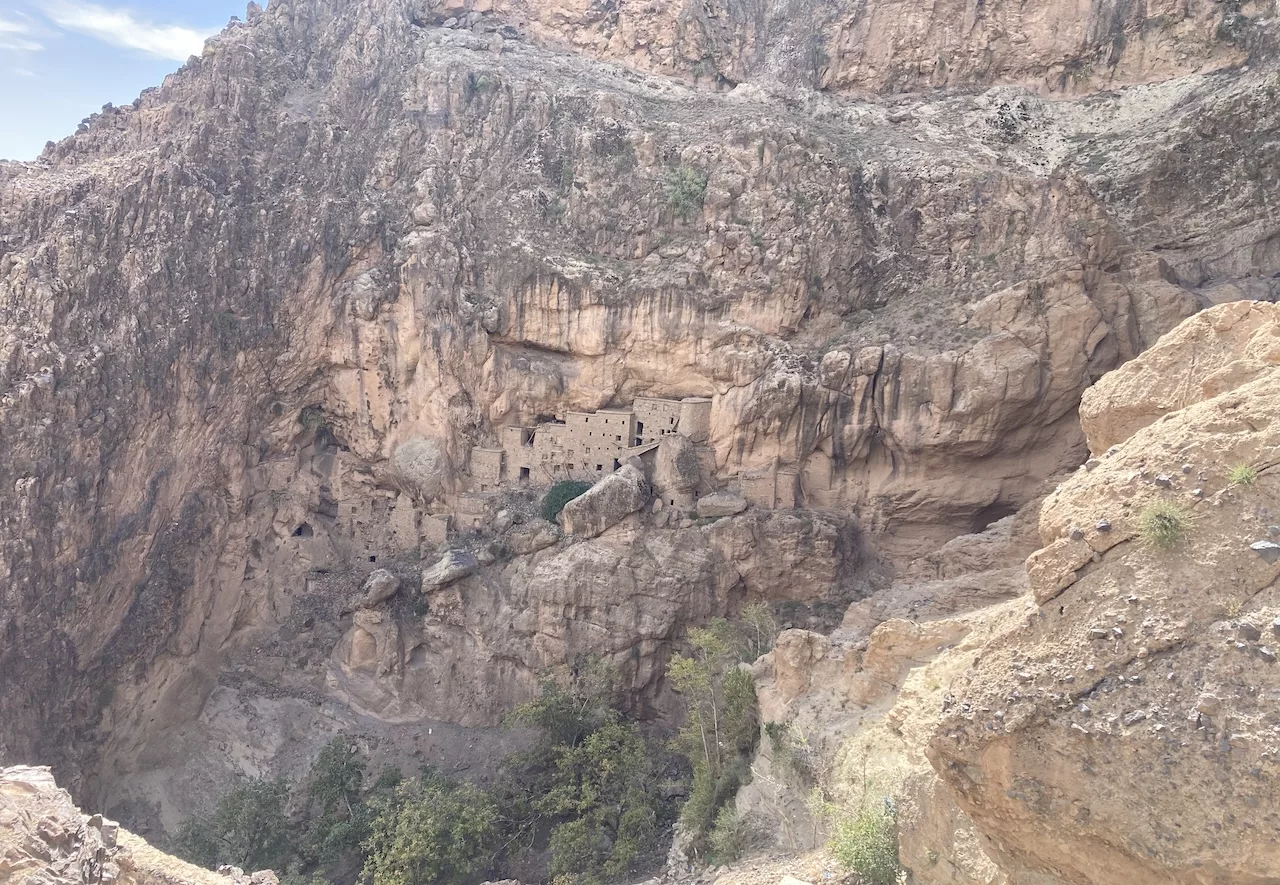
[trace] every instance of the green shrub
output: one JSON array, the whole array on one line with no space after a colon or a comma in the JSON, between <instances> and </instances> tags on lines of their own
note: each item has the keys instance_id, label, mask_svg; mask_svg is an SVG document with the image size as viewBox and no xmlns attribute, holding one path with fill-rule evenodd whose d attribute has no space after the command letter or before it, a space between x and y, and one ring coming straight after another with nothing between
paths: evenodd
<instances>
[{"instance_id":1,"label":"green shrub","mask_svg":"<svg viewBox=\"0 0 1280 885\"><path fill-rule=\"evenodd\" d=\"M1159 501L1149 505L1143 510L1139 520L1139 534L1145 542L1161 549L1170 549L1177 545L1183 537L1190 516L1183 507L1170 501Z\"/></svg>"},{"instance_id":2,"label":"green shrub","mask_svg":"<svg viewBox=\"0 0 1280 885\"><path fill-rule=\"evenodd\" d=\"M372 818L367 796L363 790L366 762L347 737L335 736L322 750L310 770L306 791L305 821L299 847L308 864L327 866L358 858L362 843L369 835ZM388 768L382 772L371 790L375 794L389 794L401 780L399 770Z\"/></svg>"},{"instance_id":3,"label":"green shrub","mask_svg":"<svg viewBox=\"0 0 1280 885\"><path fill-rule=\"evenodd\" d=\"M778 772L788 772L802 783L812 785L818 782L820 774L817 755L805 736L792 724L773 722L765 724L765 733L770 739L773 763Z\"/></svg>"},{"instance_id":4,"label":"green shrub","mask_svg":"<svg viewBox=\"0 0 1280 885\"><path fill-rule=\"evenodd\" d=\"M363 878L373 885L463 885L490 868L500 834L498 807L491 796L470 784L457 784L437 775L428 775L420 780L405 782L395 789L394 797L377 800L370 835L365 843L366 857Z\"/></svg>"},{"instance_id":5,"label":"green shrub","mask_svg":"<svg viewBox=\"0 0 1280 885\"><path fill-rule=\"evenodd\" d=\"M752 835L748 821L737 813L732 804L726 804L719 811L709 837L710 853L712 861L717 864L731 863L741 858L750 845Z\"/></svg>"},{"instance_id":6,"label":"green shrub","mask_svg":"<svg viewBox=\"0 0 1280 885\"><path fill-rule=\"evenodd\" d=\"M213 815L190 818L179 830L172 844L173 852L188 861L212 869L222 864L230 864L247 870L284 869L293 852L290 842L290 825L285 813L289 790L284 779L272 780L256 779L236 787L221 798Z\"/></svg>"},{"instance_id":7,"label":"green shrub","mask_svg":"<svg viewBox=\"0 0 1280 885\"><path fill-rule=\"evenodd\" d=\"M579 481L567 480L556 483L548 492L544 498L542 508L544 518L554 523L566 504L587 492L592 487L588 483Z\"/></svg>"},{"instance_id":8,"label":"green shrub","mask_svg":"<svg viewBox=\"0 0 1280 885\"><path fill-rule=\"evenodd\" d=\"M860 885L896 885L902 870L899 860L897 823L896 813L888 799L882 804L863 808L856 814L843 816L837 819L829 846L831 853L844 868L857 876Z\"/></svg>"},{"instance_id":9,"label":"green shrub","mask_svg":"<svg viewBox=\"0 0 1280 885\"><path fill-rule=\"evenodd\" d=\"M661 830L660 819L669 815L658 793L659 769L656 754L635 725L623 719L618 709L620 679L616 671L596 658L577 661L571 678L562 683L550 677L544 678L540 697L518 708L513 721L539 730L539 738L530 750L509 760L518 797L511 806L523 805L521 825L533 840L537 830L550 824L550 875L555 879L589 882L624 880L645 856L654 853Z\"/></svg>"},{"instance_id":10,"label":"green shrub","mask_svg":"<svg viewBox=\"0 0 1280 885\"><path fill-rule=\"evenodd\" d=\"M737 666L743 655L743 627L718 618L705 628L690 630L689 641L693 651L689 656L675 655L667 673L686 704L687 719L675 742L675 748L687 758L694 772L690 795L681 812L681 821L690 838L688 849L692 857L713 854L712 835L720 813L751 778L750 762L759 738L759 710L751 672Z\"/></svg>"},{"instance_id":11,"label":"green shrub","mask_svg":"<svg viewBox=\"0 0 1280 885\"><path fill-rule=\"evenodd\" d=\"M682 166L668 173L665 191L668 203L675 215L683 220L687 220L689 216L703 208L708 181L706 174L690 167Z\"/></svg>"},{"instance_id":12,"label":"green shrub","mask_svg":"<svg viewBox=\"0 0 1280 885\"><path fill-rule=\"evenodd\" d=\"M1246 486L1250 485L1256 481L1258 477L1258 470L1250 464L1239 464L1230 469L1229 480L1232 485L1242 485Z\"/></svg>"},{"instance_id":13,"label":"green shrub","mask_svg":"<svg viewBox=\"0 0 1280 885\"><path fill-rule=\"evenodd\" d=\"M298 419L300 425L309 430L318 429L327 425L328 419L325 411L323 407L319 405L310 405L303 408L300 413Z\"/></svg>"}]
</instances>

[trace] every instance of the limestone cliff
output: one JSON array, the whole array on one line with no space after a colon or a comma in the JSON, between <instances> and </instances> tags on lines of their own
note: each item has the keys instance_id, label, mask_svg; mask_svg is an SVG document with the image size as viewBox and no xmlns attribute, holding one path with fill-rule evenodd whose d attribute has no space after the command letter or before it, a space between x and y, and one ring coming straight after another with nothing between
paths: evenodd
<instances>
[{"instance_id":1,"label":"limestone cliff","mask_svg":"<svg viewBox=\"0 0 1280 885\"><path fill-rule=\"evenodd\" d=\"M53 761L65 783L150 825L174 823L231 771L292 772L337 728L357 729L388 753L480 765L507 736L484 730L532 691L538 671L589 651L622 664L638 713L664 712L663 662L688 626L757 597L779 603L797 627L830 626L850 601L887 586L895 566L1019 511L1049 476L1087 457L1075 414L1082 391L1207 303L1273 295L1280 259L1267 209L1278 190L1269 4L933 4L926 13L896 2L663 4L282 0L233 24L178 73L128 107L107 109L32 164L0 164L0 593L0 760ZM798 476L798 510L701 519L637 508L587 540L535 519L535 494L514 487L476 505L467 458L510 426L648 397L710 397L708 483L730 487L747 472L784 467ZM437 517L468 508L470 530L439 537ZM999 589L958 588L981 599L1015 592L1007 572ZM386 569L395 588L368 595L373 570Z\"/></svg>"}]
</instances>

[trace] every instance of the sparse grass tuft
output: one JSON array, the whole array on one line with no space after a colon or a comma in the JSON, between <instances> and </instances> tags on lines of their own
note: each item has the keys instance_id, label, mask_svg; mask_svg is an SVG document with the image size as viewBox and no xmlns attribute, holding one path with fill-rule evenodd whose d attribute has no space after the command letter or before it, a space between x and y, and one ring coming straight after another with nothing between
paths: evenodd
<instances>
[{"instance_id":1,"label":"sparse grass tuft","mask_svg":"<svg viewBox=\"0 0 1280 885\"><path fill-rule=\"evenodd\" d=\"M1238 464L1231 468L1229 475L1229 480L1232 485L1239 485L1248 486L1255 482L1258 477L1258 470L1250 464Z\"/></svg>"},{"instance_id":2,"label":"sparse grass tuft","mask_svg":"<svg viewBox=\"0 0 1280 885\"><path fill-rule=\"evenodd\" d=\"M1140 535L1144 541L1153 546L1167 550L1176 546L1183 538L1190 516L1185 508L1175 503L1167 501L1160 501L1147 506L1140 515L1139 526Z\"/></svg>"}]
</instances>

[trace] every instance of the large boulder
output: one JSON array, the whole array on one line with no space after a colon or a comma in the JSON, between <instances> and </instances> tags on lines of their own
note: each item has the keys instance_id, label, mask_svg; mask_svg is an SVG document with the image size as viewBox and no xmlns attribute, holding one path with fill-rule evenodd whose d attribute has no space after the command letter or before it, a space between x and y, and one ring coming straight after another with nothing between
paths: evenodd
<instances>
[{"instance_id":1,"label":"large boulder","mask_svg":"<svg viewBox=\"0 0 1280 885\"><path fill-rule=\"evenodd\" d=\"M676 434L663 438L657 451L654 472L654 487L660 496L672 495L682 496L694 491L701 481L701 469L697 446L684 436Z\"/></svg>"},{"instance_id":2,"label":"large boulder","mask_svg":"<svg viewBox=\"0 0 1280 885\"><path fill-rule=\"evenodd\" d=\"M595 537L642 508L648 503L650 495L648 484L641 470L631 464L626 464L594 486L590 490L566 504L558 518L568 534L584 537Z\"/></svg>"},{"instance_id":3,"label":"large boulder","mask_svg":"<svg viewBox=\"0 0 1280 885\"><path fill-rule=\"evenodd\" d=\"M1280 507L1280 482L1269 468L1280 445L1280 370L1270 356L1272 342L1280 342L1280 311L1270 305L1226 305L1189 322L1115 381L1104 383L1089 415L1096 428L1107 428L1109 452L1062 484L1041 509L1040 534L1047 550L1031 560L1039 605L992 636L951 687L954 699L930 740L929 757L962 808L989 838L989 850L1015 882L1053 869L1056 882L1146 884L1280 881L1280 796L1273 787L1280 774L1280 725L1273 708L1280 691L1279 637L1272 632L1280 612L1280 564L1256 551ZM1210 377L1246 357L1253 363L1240 385L1205 389L1206 378L1186 369L1202 357ZM1240 332L1238 360L1223 342ZM1251 465L1258 473L1240 483L1238 465ZM1160 537L1151 530L1157 515L1166 530Z\"/></svg>"},{"instance_id":4,"label":"large boulder","mask_svg":"<svg viewBox=\"0 0 1280 885\"><path fill-rule=\"evenodd\" d=\"M425 438L416 437L408 440L396 448L391 460L393 468L402 481L423 498L432 498L440 493L448 467L446 459L439 443Z\"/></svg>"},{"instance_id":5,"label":"large boulder","mask_svg":"<svg viewBox=\"0 0 1280 885\"><path fill-rule=\"evenodd\" d=\"M704 497L699 500L697 506L697 513L700 518L719 518L737 515L745 511L748 506L747 500L736 492L722 491Z\"/></svg>"},{"instance_id":6,"label":"large boulder","mask_svg":"<svg viewBox=\"0 0 1280 885\"><path fill-rule=\"evenodd\" d=\"M424 592L441 589L476 572L480 567L473 553L464 549L452 549L445 552L438 561L423 571L422 580L422 588Z\"/></svg>"},{"instance_id":7,"label":"large boulder","mask_svg":"<svg viewBox=\"0 0 1280 885\"><path fill-rule=\"evenodd\" d=\"M530 521L512 530L507 539L507 545L515 555L528 555L551 546L558 542L562 536L559 526L546 520L539 519Z\"/></svg>"},{"instance_id":8,"label":"large boulder","mask_svg":"<svg viewBox=\"0 0 1280 885\"><path fill-rule=\"evenodd\" d=\"M373 607L393 597L400 587L400 579L386 569L377 569L369 575L362 586L363 595L359 604L363 607Z\"/></svg>"},{"instance_id":9,"label":"large boulder","mask_svg":"<svg viewBox=\"0 0 1280 885\"><path fill-rule=\"evenodd\" d=\"M1141 357L1104 376L1099 382L1083 394L1079 415L1092 452L1099 455L1165 415L1237 386L1272 370L1280 363L1280 305L1243 300L1208 310L1185 322L1166 335Z\"/></svg>"}]
</instances>

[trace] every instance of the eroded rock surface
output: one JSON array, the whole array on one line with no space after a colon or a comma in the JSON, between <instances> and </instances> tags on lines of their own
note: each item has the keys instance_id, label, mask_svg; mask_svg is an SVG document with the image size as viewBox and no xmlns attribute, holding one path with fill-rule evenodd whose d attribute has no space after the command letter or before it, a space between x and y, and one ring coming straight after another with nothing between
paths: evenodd
<instances>
[{"instance_id":1,"label":"eroded rock surface","mask_svg":"<svg viewBox=\"0 0 1280 885\"><path fill-rule=\"evenodd\" d=\"M739 796L738 810L761 821L776 847L795 852L821 841L828 831L809 814L810 791L820 785L829 798L855 806L891 797L899 809L901 859L917 881L931 885L1005 885L1011 881L987 850L988 836L979 831L928 762L926 750L939 720L955 701L948 688L988 642L1008 625L1025 623L1027 576L1021 561L1035 548L1035 504L977 534L961 536L905 571L891 587L850 606L841 627L829 636L802 630L783 631L774 650L756 663L755 672L767 737L753 768L755 777Z\"/></svg>"},{"instance_id":2,"label":"eroded rock surface","mask_svg":"<svg viewBox=\"0 0 1280 885\"><path fill-rule=\"evenodd\" d=\"M1267 34L1256 22L1273 10L1265 3L1161 2L1142 5L972 3L954 0L922 6L901 0L865 4L844 0L823 4L800 0L765 7L735 0L606 6L584 0L418 0L413 11L420 21L484 27L490 18L510 19L545 38L563 42L584 53L621 60L632 66L730 86L762 74L789 84L840 91L908 91L920 88L1009 82L1076 91L1161 79L1237 63Z\"/></svg>"},{"instance_id":3,"label":"eroded rock surface","mask_svg":"<svg viewBox=\"0 0 1280 885\"><path fill-rule=\"evenodd\" d=\"M162 853L100 814L82 814L66 791L59 788L48 768L13 767L0 770L0 881L52 885L246 885L279 885L273 872L215 874Z\"/></svg>"},{"instance_id":4,"label":"eroded rock surface","mask_svg":"<svg viewBox=\"0 0 1280 885\"><path fill-rule=\"evenodd\" d=\"M1171 334L1150 354L1099 387L1089 420L1117 435L1115 445L1093 465L1074 474L1045 502L1039 526L1045 545L1080 544L1094 555L1084 558L1058 557L1055 592L1040 594L1034 616L992 638L953 687L957 699L929 745L933 763L977 826L990 837L992 856L1012 875L1048 872L1066 882L1140 882L1267 881L1280 876L1280 857L1273 837L1280 815L1270 784L1279 773L1273 750L1279 737L1270 699L1280 695L1280 670L1276 669L1279 564L1252 546L1268 539L1280 492L1273 474L1280 371L1265 358L1280 329L1274 305L1227 305L1207 311ZM1171 402L1169 384L1140 386L1132 381L1163 371L1166 381L1185 378ZM1202 354L1211 385L1173 367L1193 363ZM1233 466L1254 466L1256 479L1232 480ZM1156 513L1165 520L1164 545L1149 526ZM1118 429L1146 423L1125 438Z\"/></svg>"}]
</instances>

